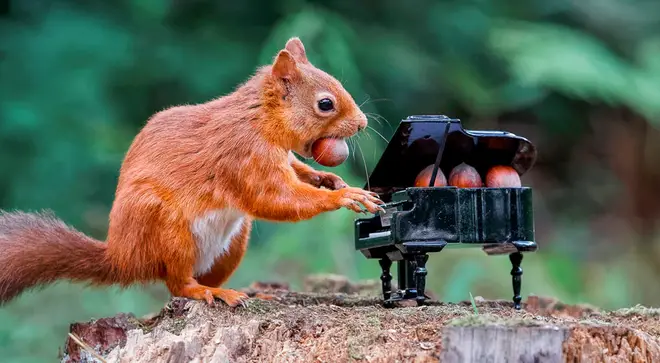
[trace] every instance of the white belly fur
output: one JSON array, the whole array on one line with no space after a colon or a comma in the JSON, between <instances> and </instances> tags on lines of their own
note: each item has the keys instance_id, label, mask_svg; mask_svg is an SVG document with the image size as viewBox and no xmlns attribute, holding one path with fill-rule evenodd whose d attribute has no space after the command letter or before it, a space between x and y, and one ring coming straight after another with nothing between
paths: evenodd
<instances>
[{"instance_id":1,"label":"white belly fur","mask_svg":"<svg viewBox=\"0 0 660 363\"><path fill-rule=\"evenodd\" d=\"M211 269L216 258L227 252L231 243L232 238L240 231L244 218L244 214L237 210L230 208L213 210L195 219L192 223L191 229L198 249L198 257L194 269L195 276L199 276L207 272Z\"/></svg>"}]
</instances>

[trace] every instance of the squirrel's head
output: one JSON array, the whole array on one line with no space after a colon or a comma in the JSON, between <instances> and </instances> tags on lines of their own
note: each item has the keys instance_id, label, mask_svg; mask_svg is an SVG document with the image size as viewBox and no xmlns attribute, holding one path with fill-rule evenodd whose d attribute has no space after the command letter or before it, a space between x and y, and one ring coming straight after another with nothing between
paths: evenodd
<instances>
[{"instance_id":1,"label":"squirrel's head","mask_svg":"<svg viewBox=\"0 0 660 363\"><path fill-rule=\"evenodd\" d=\"M286 44L285 48L279 51L268 71L267 79L268 85L266 99L268 108L278 113L279 125L281 136L285 135L287 146L300 155L307 158L311 157L311 146L317 140L324 137L349 138L367 127L367 118L351 96L337 79L312 65L307 58L304 45L299 38L290 38Z\"/></svg>"}]
</instances>

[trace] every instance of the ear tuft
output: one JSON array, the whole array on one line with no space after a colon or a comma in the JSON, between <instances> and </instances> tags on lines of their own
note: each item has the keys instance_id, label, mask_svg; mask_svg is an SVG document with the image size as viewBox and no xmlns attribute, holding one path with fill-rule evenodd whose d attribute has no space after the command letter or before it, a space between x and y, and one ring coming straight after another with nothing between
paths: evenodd
<instances>
[{"instance_id":1,"label":"ear tuft","mask_svg":"<svg viewBox=\"0 0 660 363\"><path fill-rule=\"evenodd\" d=\"M277 55L273 64L272 69L272 74L279 78L286 79L290 79L294 78L297 74L298 70L296 65L296 61L293 56L289 51L285 50L281 50Z\"/></svg>"},{"instance_id":2,"label":"ear tuft","mask_svg":"<svg viewBox=\"0 0 660 363\"><path fill-rule=\"evenodd\" d=\"M288 40L285 47L285 50L289 51L298 62L303 63L309 63L306 54L305 48L301 40L297 37L293 37Z\"/></svg>"}]
</instances>

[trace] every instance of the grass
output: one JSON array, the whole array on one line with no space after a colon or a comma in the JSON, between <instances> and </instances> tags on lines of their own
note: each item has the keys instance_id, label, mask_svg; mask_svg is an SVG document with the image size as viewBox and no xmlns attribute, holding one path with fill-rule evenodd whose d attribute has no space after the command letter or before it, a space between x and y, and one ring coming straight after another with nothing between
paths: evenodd
<instances>
[{"instance_id":1,"label":"grass","mask_svg":"<svg viewBox=\"0 0 660 363\"><path fill-rule=\"evenodd\" d=\"M470 315L450 320L447 326L462 327L482 327L486 326L495 327L539 327L547 324L544 322L529 318L516 318L506 317L506 318L491 314L484 314L480 315Z\"/></svg>"},{"instance_id":2,"label":"grass","mask_svg":"<svg viewBox=\"0 0 660 363\"><path fill-rule=\"evenodd\" d=\"M650 316L655 317L660 316L660 308L651 308L638 304L634 306L629 308L623 308L612 311L611 314L615 316L625 317L637 315L646 316Z\"/></svg>"},{"instance_id":3,"label":"grass","mask_svg":"<svg viewBox=\"0 0 660 363\"><path fill-rule=\"evenodd\" d=\"M475 300L474 300L473 296L470 291L469 293L471 304L473 308L474 312L475 315L479 315Z\"/></svg>"}]
</instances>

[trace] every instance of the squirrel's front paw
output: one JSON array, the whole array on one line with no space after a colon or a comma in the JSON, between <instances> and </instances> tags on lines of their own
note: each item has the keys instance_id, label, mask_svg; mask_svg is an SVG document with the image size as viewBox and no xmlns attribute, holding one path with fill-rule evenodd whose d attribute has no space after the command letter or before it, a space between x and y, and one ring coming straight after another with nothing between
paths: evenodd
<instances>
[{"instance_id":1,"label":"squirrel's front paw","mask_svg":"<svg viewBox=\"0 0 660 363\"><path fill-rule=\"evenodd\" d=\"M339 176L332 173L326 172L320 172L318 175L319 181L319 185L317 186L322 186L331 190L335 190L342 189L348 187L347 183Z\"/></svg>"},{"instance_id":2,"label":"squirrel's front paw","mask_svg":"<svg viewBox=\"0 0 660 363\"><path fill-rule=\"evenodd\" d=\"M354 211L359 213L364 211L360 206L361 203L370 213L384 212L384 209L378 205L381 205L385 203L378 198L378 194L358 188L352 187L346 187L335 191L338 193L338 202L340 206Z\"/></svg>"}]
</instances>

